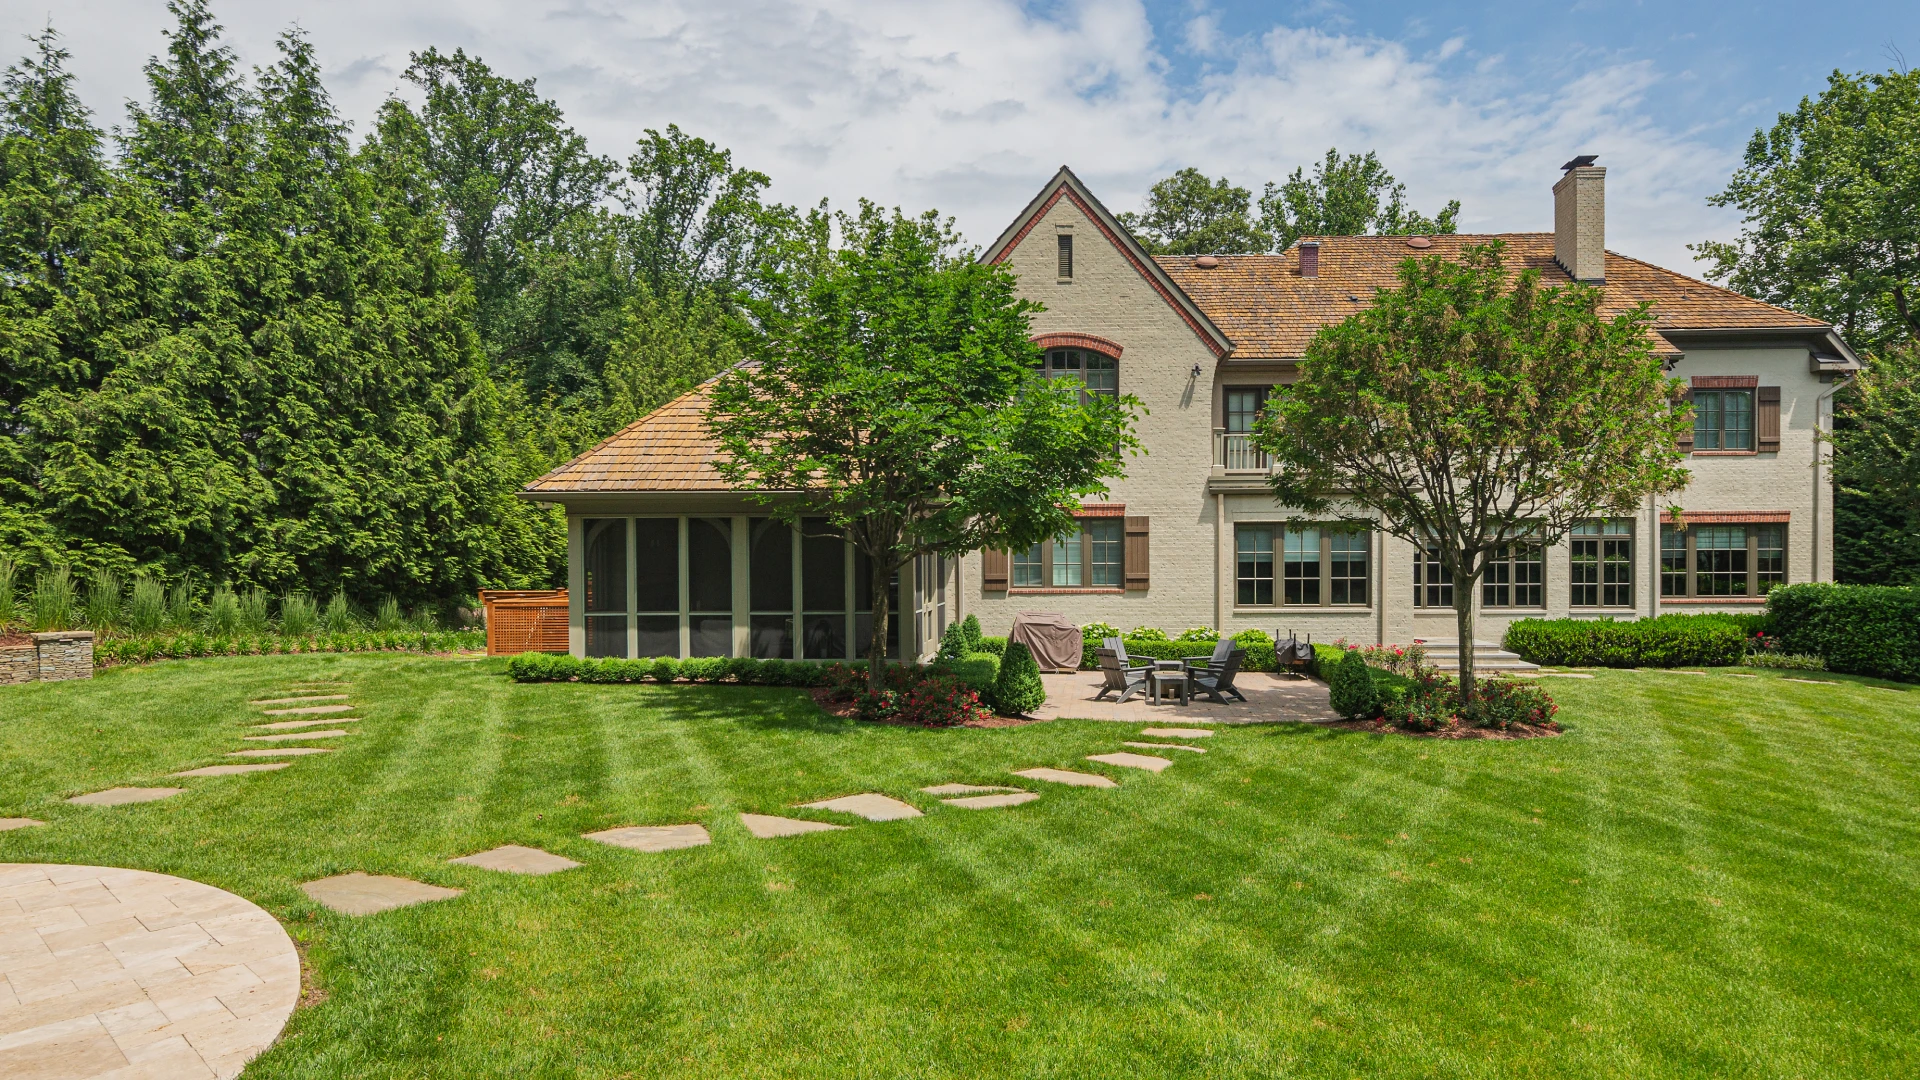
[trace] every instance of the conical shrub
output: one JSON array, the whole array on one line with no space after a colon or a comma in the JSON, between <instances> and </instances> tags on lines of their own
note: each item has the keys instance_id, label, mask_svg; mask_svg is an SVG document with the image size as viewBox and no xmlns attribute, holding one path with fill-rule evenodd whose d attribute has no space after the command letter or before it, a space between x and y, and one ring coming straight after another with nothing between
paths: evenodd
<instances>
[{"instance_id":1,"label":"conical shrub","mask_svg":"<svg viewBox=\"0 0 1920 1080\"><path fill-rule=\"evenodd\" d=\"M964 635L965 645L963 655L981 651L982 630L976 616L970 614L959 624Z\"/></svg>"},{"instance_id":2,"label":"conical shrub","mask_svg":"<svg viewBox=\"0 0 1920 1080\"><path fill-rule=\"evenodd\" d=\"M1010 716L1027 714L1041 706L1045 700L1045 690L1037 664L1029 649L1022 642L1009 642L1001 662L994 692L995 706L1001 714Z\"/></svg>"},{"instance_id":3,"label":"conical shrub","mask_svg":"<svg viewBox=\"0 0 1920 1080\"><path fill-rule=\"evenodd\" d=\"M1333 710L1341 716L1351 719L1361 719L1373 716L1376 702L1370 669L1358 650L1348 650L1343 657L1334 667L1329 679L1330 703Z\"/></svg>"}]
</instances>

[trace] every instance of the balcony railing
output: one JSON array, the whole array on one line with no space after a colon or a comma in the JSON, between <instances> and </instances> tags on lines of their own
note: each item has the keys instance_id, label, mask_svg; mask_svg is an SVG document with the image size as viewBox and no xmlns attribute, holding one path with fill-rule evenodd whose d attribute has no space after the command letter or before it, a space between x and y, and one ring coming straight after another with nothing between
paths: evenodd
<instances>
[{"instance_id":1,"label":"balcony railing","mask_svg":"<svg viewBox=\"0 0 1920 1080\"><path fill-rule=\"evenodd\" d=\"M1214 464L1229 472L1264 472L1269 470L1269 460L1266 454L1253 445L1251 433L1216 430Z\"/></svg>"}]
</instances>

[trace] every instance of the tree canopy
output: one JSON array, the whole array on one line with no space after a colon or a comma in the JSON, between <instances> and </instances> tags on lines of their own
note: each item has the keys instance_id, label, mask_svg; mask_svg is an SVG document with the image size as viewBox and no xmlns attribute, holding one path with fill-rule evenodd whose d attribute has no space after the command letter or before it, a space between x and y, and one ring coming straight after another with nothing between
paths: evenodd
<instances>
[{"instance_id":1,"label":"tree canopy","mask_svg":"<svg viewBox=\"0 0 1920 1080\"><path fill-rule=\"evenodd\" d=\"M730 483L756 492L772 513L791 521L822 515L870 560L875 642L888 638L888 580L916 555L1026 546L1069 532L1079 499L1105 492L1107 480L1122 476L1122 455L1138 445L1132 431L1137 401L1085 395L1078 384L1035 377L1041 353L1029 340L1029 316L1038 306L1018 298L1010 271L977 261L933 212L912 218L863 202L853 214L814 212L787 251L766 298L754 304L763 331L750 351L751 362L728 371L714 386L707 426L721 449L715 463ZM877 687L883 648L872 649L870 676Z\"/></svg>"},{"instance_id":2,"label":"tree canopy","mask_svg":"<svg viewBox=\"0 0 1920 1080\"><path fill-rule=\"evenodd\" d=\"M1267 251L1271 240L1250 216L1251 193L1223 178L1211 182L1198 170L1189 166L1152 185L1141 213L1123 212L1118 218L1151 253L1176 255L1253 253Z\"/></svg>"},{"instance_id":3,"label":"tree canopy","mask_svg":"<svg viewBox=\"0 0 1920 1080\"><path fill-rule=\"evenodd\" d=\"M1467 248L1457 262L1434 256L1402 263L1397 287L1380 291L1356 315L1320 330L1304 352L1298 381L1278 387L1254 440L1275 462L1271 487L1280 503L1306 514L1365 523L1429 551L1450 582L1459 638L1463 695L1472 692L1473 597L1492 553L1511 544L1557 544L1583 518L1634 512L1648 496L1678 491L1687 479L1675 441L1691 422L1652 348L1645 309L1605 319L1598 312L1600 291L1586 286L1542 287L1538 271L1509 272L1501 241Z\"/></svg>"}]
</instances>

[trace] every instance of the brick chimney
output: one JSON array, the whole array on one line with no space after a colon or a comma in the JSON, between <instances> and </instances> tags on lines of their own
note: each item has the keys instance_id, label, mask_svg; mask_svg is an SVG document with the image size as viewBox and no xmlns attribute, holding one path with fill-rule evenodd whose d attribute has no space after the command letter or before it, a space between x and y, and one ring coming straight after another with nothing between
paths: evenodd
<instances>
[{"instance_id":1,"label":"brick chimney","mask_svg":"<svg viewBox=\"0 0 1920 1080\"><path fill-rule=\"evenodd\" d=\"M1554 251L1556 262L1576 280L1584 283L1599 284L1605 281L1605 211L1604 188L1605 168L1593 165L1596 155L1580 155L1563 165L1564 175L1553 188L1555 203L1555 234Z\"/></svg>"},{"instance_id":2,"label":"brick chimney","mask_svg":"<svg viewBox=\"0 0 1920 1080\"><path fill-rule=\"evenodd\" d=\"M1313 278L1318 278L1319 252L1320 244L1316 241L1300 241L1299 246L1299 272L1302 277Z\"/></svg>"}]
</instances>

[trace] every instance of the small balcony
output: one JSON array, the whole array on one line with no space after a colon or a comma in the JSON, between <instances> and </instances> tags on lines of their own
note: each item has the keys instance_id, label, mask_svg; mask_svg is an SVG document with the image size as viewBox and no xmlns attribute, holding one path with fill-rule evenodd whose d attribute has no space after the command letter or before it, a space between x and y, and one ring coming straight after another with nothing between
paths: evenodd
<instances>
[{"instance_id":1,"label":"small balcony","mask_svg":"<svg viewBox=\"0 0 1920 1080\"><path fill-rule=\"evenodd\" d=\"M1214 455L1213 462L1216 469L1229 473L1267 473L1270 467L1268 456L1253 444L1251 432L1228 432L1221 429L1214 429Z\"/></svg>"}]
</instances>

